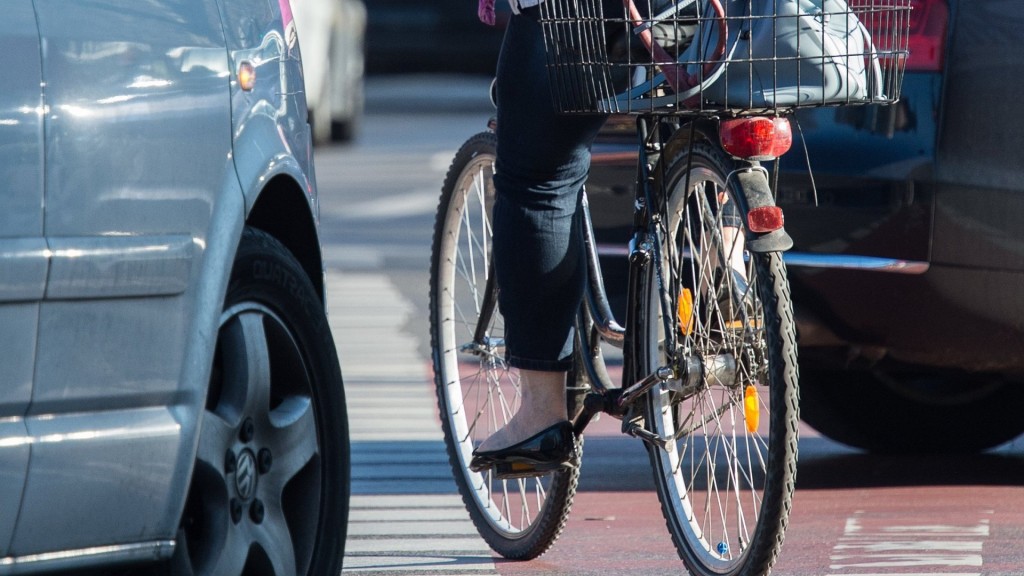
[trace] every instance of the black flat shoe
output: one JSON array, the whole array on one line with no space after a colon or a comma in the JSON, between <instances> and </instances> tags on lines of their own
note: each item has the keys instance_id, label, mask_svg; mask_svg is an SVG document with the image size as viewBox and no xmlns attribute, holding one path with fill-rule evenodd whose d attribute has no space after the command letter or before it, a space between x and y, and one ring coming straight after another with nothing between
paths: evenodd
<instances>
[{"instance_id":1,"label":"black flat shoe","mask_svg":"<svg viewBox=\"0 0 1024 576\"><path fill-rule=\"evenodd\" d=\"M555 470L574 467L575 439L571 424L566 420L545 429L531 437L514 445L502 449L480 452L474 451L469 468L477 473L493 468L497 476L502 479L534 476Z\"/></svg>"}]
</instances>

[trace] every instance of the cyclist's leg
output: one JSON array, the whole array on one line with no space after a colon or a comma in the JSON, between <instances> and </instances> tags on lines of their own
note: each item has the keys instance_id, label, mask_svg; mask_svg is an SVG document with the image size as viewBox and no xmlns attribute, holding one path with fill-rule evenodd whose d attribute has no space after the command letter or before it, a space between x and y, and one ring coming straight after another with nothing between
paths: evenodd
<instances>
[{"instance_id":1,"label":"cyclist's leg","mask_svg":"<svg viewBox=\"0 0 1024 576\"><path fill-rule=\"evenodd\" d=\"M732 269L746 278L744 254L745 248L744 234L742 233L743 223L742 217L736 203L729 200L728 194L721 193L719 197L720 208L722 212L721 229L723 236L723 245L729 247L726 256Z\"/></svg>"},{"instance_id":2,"label":"cyclist's leg","mask_svg":"<svg viewBox=\"0 0 1024 576\"><path fill-rule=\"evenodd\" d=\"M551 101L540 25L528 11L511 19L498 65L497 83L498 117L498 143L495 182L497 197L494 213L494 244L500 308L505 318L507 354L510 365L523 370L526 387L535 382L545 389L564 386L565 373L572 365L574 316L582 297L586 273L579 214L582 187L590 167L590 145L604 121L603 116L564 116L556 114ZM513 418L513 424L483 445L489 450L514 444L566 417L563 390L559 402L552 404L545 393L524 396L524 406Z\"/></svg>"}]
</instances>

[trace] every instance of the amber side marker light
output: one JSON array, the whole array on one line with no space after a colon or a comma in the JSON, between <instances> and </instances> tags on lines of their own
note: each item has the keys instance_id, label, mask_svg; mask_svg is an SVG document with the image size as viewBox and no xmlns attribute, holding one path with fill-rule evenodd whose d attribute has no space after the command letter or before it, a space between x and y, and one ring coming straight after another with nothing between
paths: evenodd
<instances>
[{"instance_id":1,"label":"amber side marker light","mask_svg":"<svg viewBox=\"0 0 1024 576\"><path fill-rule=\"evenodd\" d=\"M256 71L254 65L248 61L242 61L239 65L237 76L240 87L244 91L251 91L255 85Z\"/></svg>"}]
</instances>

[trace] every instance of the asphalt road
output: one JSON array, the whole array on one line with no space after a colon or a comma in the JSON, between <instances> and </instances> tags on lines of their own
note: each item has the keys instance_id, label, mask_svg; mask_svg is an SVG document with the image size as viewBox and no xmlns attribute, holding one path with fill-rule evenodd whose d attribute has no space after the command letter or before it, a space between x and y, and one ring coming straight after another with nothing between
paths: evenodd
<instances>
[{"instance_id":1,"label":"asphalt road","mask_svg":"<svg viewBox=\"0 0 1024 576\"><path fill-rule=\"evenodd\" d=\"M449 160L463 139L484 128L490 112L486 78L434 77L371 78L368 87L368 110L357 139L352 145L321 148L316 157L332 321L348 392L353 454L353 499L344 573L381 575L498 574L684 574L665 529L645 453L637 441L617 435L614 425L604 422L589 431L580 488L567 528L551 552L532 562L507 562L493 556L470 524L448 469L432 391L427 324L427 273L434 208ZM801 440L798 485L787 541L774 573L790 576L1021 576L1024 568L1024 437L977 456L900 458L868 455L834 444L807 427Z\"/></svg>"}]
</instances>

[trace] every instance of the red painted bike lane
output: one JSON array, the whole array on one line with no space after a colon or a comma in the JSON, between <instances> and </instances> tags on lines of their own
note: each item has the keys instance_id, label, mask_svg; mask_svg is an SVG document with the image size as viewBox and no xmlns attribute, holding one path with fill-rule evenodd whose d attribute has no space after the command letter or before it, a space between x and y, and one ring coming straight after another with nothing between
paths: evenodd
<instances>
[{"instance_id":1,"label":"red painted bike lane","mask_svg":"<svg viewBox=\"0 0 1024 576\"><path fill-rule=\"evenodd\" d=\"M657 576L682 574L682 566L666 528L654 486L649 459L640 441L621 434L619 421L604 415L596 422L592 423L586 432L580 483L571 513L561 537L547 553L537 559L525 563L496 559L497 572L503 575L591 575L628 574Z\"/></svg>"},{"instance_id":2,"label":"red painted bike lane","mask_svg":"<svg viewBox=\"0 0 1024 576\"><path fill-rule=\"evenodd\" d=\"M773 574L789 576L1022 576L1024 569L1024 440L991 453L967 456L883 457L860 453L825 440L808 427L802 437L800 473L786 541ZM496 570L503 575L678 575L686 573L671 542L656 494L647 457L639 441L619 434L617 421L607 417L588 430L579 490L563 535L545 555L530 562L512 562L496 558Z\"/></svg>"}]
</instances>

